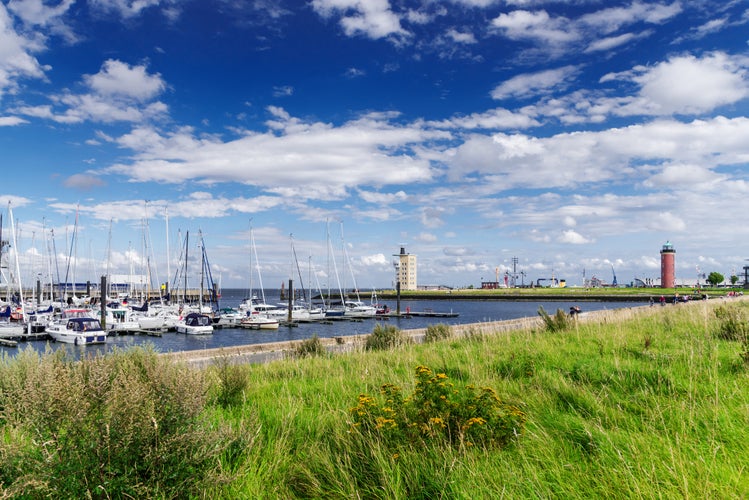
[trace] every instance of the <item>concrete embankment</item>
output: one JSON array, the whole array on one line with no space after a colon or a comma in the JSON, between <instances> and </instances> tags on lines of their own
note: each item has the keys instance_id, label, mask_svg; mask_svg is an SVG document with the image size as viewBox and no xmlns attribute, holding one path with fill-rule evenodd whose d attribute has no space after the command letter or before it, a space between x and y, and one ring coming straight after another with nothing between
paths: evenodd
<instances>
[{"instance_id":1,"label":"concrete embankment","mask_svg":"<svg viewBox=\"0 0 749 500\"><path fill-rule=\"evenodd\" d=\"M191 366L202 368L213 364L218 360L234 364L251 363L260 363L284 359L293 354L295 350L303 341L279 342L181 352L167 353L162 355L178 362L184 362ZM516 330L538 328L543 325L541 317L528 317L510 320L456 325L450 326L455 337L481 334L488 335ZM639 307L585 312L577 316L577 321L584 322L596 321L603 322L618 319L625 319L637 313L657 311L660 307L639 306ZM343 353L364 349L368 335L358 335L329 338L319 338L322 344L330 353ZM416 343L423 343L427 328L402 331Z\"/></svg>"}]
</instances>

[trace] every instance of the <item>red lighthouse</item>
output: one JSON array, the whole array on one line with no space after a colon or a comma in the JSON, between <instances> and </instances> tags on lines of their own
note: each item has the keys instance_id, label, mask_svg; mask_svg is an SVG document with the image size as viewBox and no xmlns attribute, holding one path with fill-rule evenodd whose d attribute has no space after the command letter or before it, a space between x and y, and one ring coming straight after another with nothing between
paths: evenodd
<instances>
[{"instance_id":1,"label":"red lighthouse","mask_svg":"<svg viewBox=\"0 0 749 500\"><path fill-rule=\"evenodd\" d=\"M670 242L667 241L663 246L660 252L661 256L661 288L675 288L675 250Z\"/></svg>"}]
</instances>

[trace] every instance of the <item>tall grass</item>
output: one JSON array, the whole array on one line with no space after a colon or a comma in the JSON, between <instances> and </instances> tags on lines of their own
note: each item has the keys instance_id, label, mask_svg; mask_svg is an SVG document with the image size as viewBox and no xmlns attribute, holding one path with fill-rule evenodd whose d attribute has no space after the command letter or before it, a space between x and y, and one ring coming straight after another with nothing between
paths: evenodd
<instances>
[{"instance_id":1,"label":"tall grass","mask_svg":"<svg viewBox=\"0 0 749 500\"><path fill-rule=\"evenodd\" d=\"M205 487L224 482L220 459L223 450L242 435L231 437L230 426L221 427L207 421L206 404L207 383L203 374L182 366L164 363L154 352L142 349L89 358L79 363L66 358L63 351L40 356L28 348L14 360L4 358L0 368L0 418L4 439L0 440L0 497L108 498L179 497L198 495Z\"/></svg>"},{"instance_id":2,"label":"tall grass","mask_svg":"<svg viewBox=\"0 0 749 500\"><path fill-rule=\"evenodd\" d=\"M749 382L739 343L721 339L712 303L641 310L622 320L614 313L598 322L571 322L566 329L552 332L537 330L482 337L480 341L449 340L422 345L406 345L395 351L359 353L292 366L280 364L248 368L251 378L267 388L255 395L255 406L267 408L269 393L277 398L270 420L284 422L266 435L267 442L278 442L279 435L291 426L298 430L296 436L283 435L289 451L285 465L266 476L243 475L241 490L248 494L261 493L263 484L283 485L274 493L291 497L448 498L508 498L683 497L736 498L749 496L749 456L741 450L748 437ZM357 437L346 429L352 422L345 411L358 403L358 393L376 394L385 383L404 387L404 395L416 389L412 371L422 364L474 385L493 387L501 397L517 403L527 417L524 435L510 448L465 450L435 443L411 447L395 446L390 441ZM276 379L269 388L262 380Z\"/></svg>"},{"instance_id":3,"label":"tall grass","mask_svg":"<svg viewBox=\"0 0 749 500\"><path fill-rule=\"evenodd\" d=\"M426 344L384 343L388 350L364 349L335 356L316 356L231 368L219 364L203 373L181 372L185 368L162 365L158 368L202 387L198 413L190 413L191 429L200 436L188 449L211 456L198 464L183 457L177 463L192 464L196 476L188 488L179 490L165 468L149 483L130 475L119 488L102 491L90 486L91 496L126 496L138 486L150 497L203 496L214 498L686 498L749 498L749 412L749 365L744 360L746 345L721 333L726 328L715 311L724 301L717 301L615 312L550 331L543 327L521 331L447 338ZM390 440L376 434L357 432L351 409L359 405L361 394L379 394L382 387L396 387L422 405L430 398L415 396L426 382L413 376L418 366L432 374L428 380L448 378L458 391L468 387L487 388L523 413L523 431L500 446L461 446L450 436L430 439L429 428L416 439ZM0 381L3 389L0 497L21 491L34 491L36 496L72 496L39 474L19 477L34 457L46 458L44 442L30 433L32 423L14 409L10 418L5 388L17 386L41 365L48 374L57 363L62 373L82 370L55 359L30 360L27 355L3 365ZM79 416L83 405L51 404L55 417L70 421ZM740 323L749 309L744 302L724 305L738 310L730 316ZM158 418L180 411L174 397ZM95 401L96 392L78 391L81 401ZM219 397L221 384L233 388L224 403ZM30 413L29 418L50 418L45 412ZM379 410L386 408L387 399L377 401ZM81 474L73 462L67 472ZM150 420L144 416L140 424L147 428ZM433 392L451 399L451 392ZM127 414L132 406L118 406ZM67 444L55 441L55 450ZM12 395L23 400L22 390ZM439 411L453 411L448 404ZM222 430L210 435L208 428Z\"/></svg>"}]
</instances>

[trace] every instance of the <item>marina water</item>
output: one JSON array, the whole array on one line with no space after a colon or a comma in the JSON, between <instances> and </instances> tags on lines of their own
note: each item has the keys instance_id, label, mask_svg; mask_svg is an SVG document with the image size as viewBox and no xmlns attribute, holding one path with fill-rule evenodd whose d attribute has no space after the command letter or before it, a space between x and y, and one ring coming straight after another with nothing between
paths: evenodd
<instances>
[{"instance_id":1,"label":"marina water","mask_svg":"<svg viewBox=\"0 0 749 500\"><path fill-rule=\"evenodd\" d=\"M278 330L255 330L240 328L227 328L217 329L211 335L188 335L165 331L160 337L137 334L109 336L106 344L78 346L47 341L35 341L19 342L16 348L0 347L0 352L12 356L29 346L38 351L67 349L72 357L78 358L83 354L107 353L113 349L125 349L132 346L151 345L159 352L174 352L306 339L316 335L321 338L327 337L365 335L371 333L377 324L392 325L403 330L424 328L432 324L464 324L497 321L537 316L540 306L552 315L558 309L568 311L571 306L578 305L585 311L643 306L644 302L612 302L594 301L586 302L562 301L444 300L401 300L401 313L424 311L433 311L439 313L457 313L458 317L391 317L387 319L367 319L356 321L341 320L328 323L299 323L296 327L280 326ZM219 307L237 307L248 294L245 289L223 289ZM268 303L280 303L279 294L277 290L266 296ZM381 301L389 306L392 312L396 309L396 301Z\"/></svg>"}]
</instances>

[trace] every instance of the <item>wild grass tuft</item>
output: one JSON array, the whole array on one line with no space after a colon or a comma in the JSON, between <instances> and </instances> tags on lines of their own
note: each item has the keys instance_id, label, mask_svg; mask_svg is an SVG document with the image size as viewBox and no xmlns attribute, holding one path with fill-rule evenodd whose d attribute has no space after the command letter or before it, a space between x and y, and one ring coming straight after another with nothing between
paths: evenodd
<instances>
[{"instance_id":1,"label":"wild grass tuft","mask_svg":"<svg viewBox=\"0 0 749 500\"><path fill-rule=\"evenodd\" d=\"M206 382L202 373L162 360L152 351L144 348L102 356L91 357L79 362L67 359L62 351L37 357L26 351L14 362L5 360L0 369L1 403L5 438L0 441L0 496L76 498L107 498L182 497L196 495L206 486L221 481L219 453L227 441L222 429L207 425L201 416L206 402Z\"/></svg>"},{"instance_id":2,"label":"wild grass tuft","mask_svg":"<svg viewBox=\"0 0 749 500\"><path fill-rule=\"evenodd\" d=\"M542 306L539 306L538 315L542 318L546 331L551 332L560 332L569 329L573 323L573 321L568 314L561 309L557 309L556 313L552 316L549 315Z\"/></svg>"},{"instance_id":3,"label":"wild grass tuft","mask_svg":"<svg viewBox=\"0 0 749 500\"><path fill-rule=\"evenodd\" d=\"M717 336L722 339L733 341L743 341L747 336L749 332L749 323L745 317L745 311L734 305L722 306L715 309L715 315L718 320L718 325Z\"/></svg>"},{"instance_id":4,"label":"wild grass tuft","mask_svg":"<svg viewBox=\"0 0 749 500\"><path fill-rule=\"evenodd\" d=\"M449 325L443 324L434 324L427 327L425 335L424 342L433 342L450 339L453 335L452 329Z\"/></svg>"},{"instance_id":5,"label":"wild grass tuft","mask_svg":"<svg viewBox=\"0 0 749 500\"><path fill-rule=\"evenodd\" d=\"M486 339L486 335L477 327L472 325L467 328L463 330L462 338L470 342L475 342L479 343L484 341Z\"/></svg>"},{"instance_id":6,"label":"wild grass tuft","mask_svg":"<svg viewBox=\"0 0 749 500\"><path fill-rule=\"evenodd\" d=\"M401 346L409 343L410 339L399 329L394 326L377 324L371 333L367 338L365 344L365 350L386 350Z\"/></svg>"},{"instance_id":7,"label":"wild grass tuft","mask_svg":"<svg viewBox=\"0 0 749 500\"><path fill-rule=\"evenodd\" d=\"M244 401L245 393L248 387L248 380L246 367L233 364L229 356L220 356L214 364L213 371L218 376L218 381L212 385L215 402L222 407L227 408L238 406Z\"/></svg>"},{"instance_id":8,"label":"wild grass tuft","mask_svg":"<svg viewBox=\"0 0 749 500\"><path fill-rule=\"evenodd\" d=\"M315 333L313 336L300 342L295 348L293 352L293 356L299 358L321 356L328 354L320 339Z\"/></svg>"},{"instance_id":9,"label":"wild grass tuft","mask_svg":"<svg viewBox=\"0 0 749 500\"><path fill-rule=\"evenodd\" d=\"M743 363L749 365L749 323L746 309L735 304L718 307L715 311L715 315L718 320L717 335L720 339L739 342L740 348L739 357Z\"/></svg>"}]
</instances>

